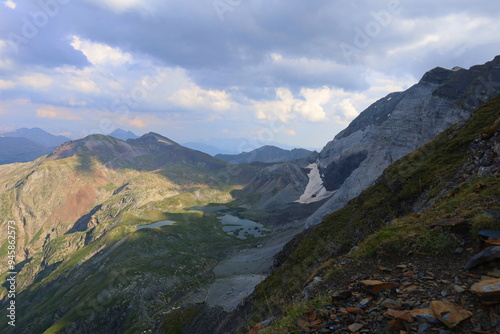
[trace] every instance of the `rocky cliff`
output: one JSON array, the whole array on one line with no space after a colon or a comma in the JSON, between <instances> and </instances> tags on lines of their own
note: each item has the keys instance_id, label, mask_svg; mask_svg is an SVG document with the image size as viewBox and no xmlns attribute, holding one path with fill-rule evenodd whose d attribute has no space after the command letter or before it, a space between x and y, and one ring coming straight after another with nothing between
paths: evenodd
<instances>
[{"instance_id":1,"label":"rocky cliff","mask_svg":"<svg viewBox=\"0 0 500 334\"><path fill-rule=\"evenodd\" d=\"M324 216L343 207L348 201L354 198L373 183L387 167L402 157L420 147L457 122L468 119L472 111L486 101L500 93L500 55L493 60L482 65L472 67L468 70L457 68L450 70L442 68L436 68L426 73L418 83L404 92L392 93L374 103L359 115L350 125L323 148L317 161L325 189L333 193L329 200L307 220L306 228L319 224Z\"/></svg>"}]
</instances>

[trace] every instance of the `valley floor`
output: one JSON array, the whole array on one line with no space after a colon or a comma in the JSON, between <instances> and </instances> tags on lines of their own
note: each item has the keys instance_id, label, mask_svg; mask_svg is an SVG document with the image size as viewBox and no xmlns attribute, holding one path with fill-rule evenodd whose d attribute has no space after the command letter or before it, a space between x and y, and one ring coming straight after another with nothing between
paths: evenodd
<instances>
[{"instance_id":1,"label":"valley floor","mask_svg":"<svg viewBox=\"0 0 500 334\"><path fill-rule=\"evenodd\" d=\"M305 222L295 222L289 224L281 231L265 239L256 241L256 243L249 248L239 249L217 264L213 271L215 275L216 279L208 288L206 294L206 301L210 307L221 306L227 312L234 310L241 300L249 295L253 291L255 286L261 282L267 276L267 272L273 264L273 258L283 247L288 242L298 233L302 231Z\"/></svg>"}]
</instances>

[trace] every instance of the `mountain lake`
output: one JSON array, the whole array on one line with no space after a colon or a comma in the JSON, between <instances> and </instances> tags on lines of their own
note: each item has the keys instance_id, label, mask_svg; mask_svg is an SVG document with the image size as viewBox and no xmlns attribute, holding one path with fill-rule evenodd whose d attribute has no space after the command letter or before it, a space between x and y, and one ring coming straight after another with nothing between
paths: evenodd
<instances>
[{"instance_id":1,"label":"mountain lake","mask_svg":"<svg viewBox=\"0 0 500 334\"><path fill-rule=\"evenodd\" d=\"M266 235L262 232L265 232L271 231L268 229L263 227L263 225L253 221L247 219L243 219L229 214L218 217L223 225L222 229L229 235L233 235L240 239L246 239L250 236L257 237L262 237Z\"/></svg>"},{"instance_id":2,"label":"mountain lake","mask_svg":"<svg viewBox=\"0 0 500 334\"><path fill-rule=\"evenodd\" d=\"M161 221L146 225L138 225L136 226L137 230L143 229L146 228L154 228L164 226L168 226L176 223L174 221L164 220L166 221Z\"/></svg>"}]
</instances>

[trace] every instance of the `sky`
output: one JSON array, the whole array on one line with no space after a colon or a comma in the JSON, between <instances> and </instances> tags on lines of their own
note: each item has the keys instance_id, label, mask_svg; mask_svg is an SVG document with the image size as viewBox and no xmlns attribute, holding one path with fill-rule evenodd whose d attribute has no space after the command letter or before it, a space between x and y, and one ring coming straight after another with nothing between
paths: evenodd
<instances>
[{"instance_id":1,"label":"sky","mask_svg":"<svg viewBox=\"0 0 500 334\"><path fill-rule=\"evenodd\" d=\"M0 132L26 127L40 127L53 133L79 137L94 133L109 133L118 127L141 135L152 130L179 142L217 138L246 138L255 143L279 142L293 146L321 148L370 104L392 92L404 90L417 83L426 71L438 66L449 68L457 66L466 68L492 60L500 51L500 1L428 0L313 0L246 0L0 0Z\"/></svg>"}]
</instances>

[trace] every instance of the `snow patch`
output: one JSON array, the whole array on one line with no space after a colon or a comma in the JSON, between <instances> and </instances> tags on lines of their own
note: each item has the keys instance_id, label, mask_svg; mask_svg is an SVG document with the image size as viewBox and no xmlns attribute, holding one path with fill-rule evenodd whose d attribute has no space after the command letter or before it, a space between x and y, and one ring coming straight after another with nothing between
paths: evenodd
<instances>
[{"instance_id":1,"label":"snow patch","mask_svg":"<svg viewBox=\"0 0 500 334\"><path fill-rule=\"evenodd\" d=\"M296 202L304 204L316 202L328 197L331 196L334 192L327 191L324 186L317 163L313 163L305 167L312 170L308 173L309 181L304 192Z\"/></svg>"}]
</instances>

